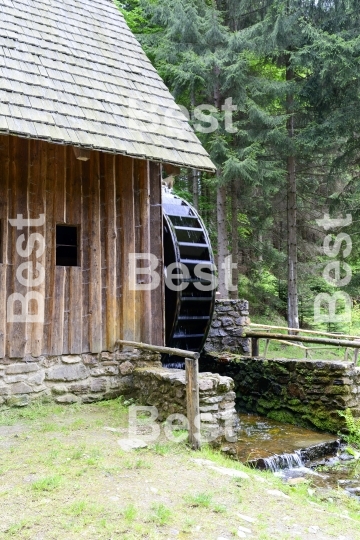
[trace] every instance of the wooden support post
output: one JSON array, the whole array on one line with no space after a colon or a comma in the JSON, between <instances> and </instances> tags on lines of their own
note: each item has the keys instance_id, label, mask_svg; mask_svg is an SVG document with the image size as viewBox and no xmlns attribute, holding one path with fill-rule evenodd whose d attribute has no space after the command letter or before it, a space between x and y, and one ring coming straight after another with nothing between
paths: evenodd
<instances>
[{"instance_id":1,"label":"wooden support post","mask_svg":"<svg viewBox=\"0 0 360 540\"><path fill-rule=\"evenodd\" d=\"M359 349L354 349L353 359L355 366L359 366L358 365ZM360 341L359 339L354 339L355 343L356 342Z\"/></svg>"},{"instance_id":2,"label":"wooden support post","mask_svg":"<svg viewBox=\"0 0 360 540\"><path fill-rule=\"evenodd\" d=\"M256 338L252 337L254 338L251 338L252 348L252 356L255 357L259 356L259 342L258 338L255 337Z\"/></svg>"},{"instance_id":3,"label":"wooden support post","mask_svg":"<svg viewBox=\"0 0 360 540\"><path fill-rule=\"evenodd\" d=\"M265 358L266 358L268 350L269 344L270 344L270 340L268 339L267 339L265 344L264 357Z\"/></svg>"},{"instance_id":4,"label":"wooden support post","mask_svg":"<svg viewBox=\"0 0 360 540\"><path fill-rule=\"evenodd\" d=\"M189 423L189 442L193 450L197 450L201 448L200 419L199 396L198 373L198 360L187 358L185 358L186 376L187 402L187 415Z\"/></svg>"}]
</instances>

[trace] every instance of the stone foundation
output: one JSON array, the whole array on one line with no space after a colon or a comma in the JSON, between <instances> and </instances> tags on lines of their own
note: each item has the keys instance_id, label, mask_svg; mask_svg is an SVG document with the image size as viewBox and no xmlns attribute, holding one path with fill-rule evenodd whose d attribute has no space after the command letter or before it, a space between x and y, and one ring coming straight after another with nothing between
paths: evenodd
<instances>
[{"instance_id":1,"label":"stone foundation","mask_svg":"<svg viewBox=\"0 0 360 540\"><path fill-rule=\"evenodd\" d=\"M215 300L215 306L214 315L211 326L205 346L205 352L219 352L226 351L242 355L250 354L250 339L243 337L245 333L245 328L249 323L249 303L245 300Z\"/></svg>"},{"instance_id":2,"label":"stone foundation","mask_svg":"<svg viewBox=\"0 0 360 540\"><path fill-rule=\"evenodd\" d=\"M200 363L200 369L213 372L232 377L235 382L237 408L241 410L256 412L277 420L336 433L344 427L344 421L337 412L350 408L355 416L360 416L360 368L349 362L331 361L291 360L287 359L271 360L256 358L226 357L226 353L220 356L208 355Z\"/></svg>"},{"instance_id":3,"label":"stone foundation","mask_svg":"<svg viewBox=\"0 0 360 540\"><path fill-rule=\"evenodd\" d=\"M129 352L104 352L97 354L70 355L55 357L30 357L18 361L2 359L0 366L0 405L13 406L25 406L35 400L52 401L62 404L86 403L115 398L121 395L134 399L136 403L156 406L159 411L159 420L163 420L172 413L179 413L186 416L186 394L185 371L166 369L161 366L160 355L143 352L134 349ZM237 423L235 404L234 382L230 378L210 373L202 373L199 380L201 422L203 432L213 439L225 436L225 431L230 435L236 429Z\"/></svg>"},{"instance_id":4,"label":"stone foundation","mask_svg":"<svg viewBox=\"0 0 360 540\"><path fill-rule=\"evenodd\" d=\"M130 352L103 352L99 354L89 354L48 357L42 356L38 358L29 357L19 360L2 359L0 365L0 405L4 404L10 406L24 406L37 399L53 401L60 403L89 403L101 400L114 398L120 395L127 395L133 393L133 380L132 373L136 367L153 366L161 366L160 355L148 353L140 353L137 349Z\"/></svg>"},{"instance_id":5,"label":"stone foundation","mask_svg":"<svg viewBox=\"0 0 360 540\"><path fill-rule=\"evenodd\" d=\"M170 414L178 413L186 415L186 390L185 371L180 369L173 369L150 367L136 368L133 373L134 381L134 395L137 403L157 407L160 421L164 421ZM238 419L235 407L235 401L234 382L231 378L210 373L201 373L199 377L200 417L203 435L208 436L211 440L226 436L229 437L237 431Z\"/></svg>"}]
</instances>

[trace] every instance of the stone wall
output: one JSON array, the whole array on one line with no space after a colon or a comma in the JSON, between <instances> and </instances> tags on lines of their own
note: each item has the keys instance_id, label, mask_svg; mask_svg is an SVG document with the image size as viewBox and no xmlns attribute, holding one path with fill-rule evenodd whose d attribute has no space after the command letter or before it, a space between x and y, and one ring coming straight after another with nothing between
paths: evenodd
<instances>
[{"instance_id":1,"label":"stone wall","mask_svg":"<svg viewBox=\"0 0 360 540\"><path fill-rule=\"evenodd\" d=\"M360 368L349 362L333 361L289 360L290 359L268 360L260 358L248 358L208 355L201 361L200 370L211 371L232 377L235 382L237 408L241 410L256 412L274 419L336 433L343 428L343 419L339 416L338 411L350 408L356 416L360 416Z\"/></svg>"},{"instance_id":2,"label":"stone wall","mask_svg":"<svg viewBox=\"0 0 360 540\"><path fill-rule=\"evenodd\" d=\"M164 420L171 414L178 413L186 415L186 388L185 371L180 369L173 369L150 367L136 368L133 373L134 381L134 395L137 403L157 407L160 421ZM199 380L200 414L202 434L212 440L226 435L228 438L237 431L238 419L235 407L235 401L234 382L231 378L211 373L200 373Z\"/></svg>"},{"instance_id":3,"label":"stone wall","mask_svg":"<svg viewBox=\"0 0 360 540\"><path fill-rule=\"evenodd\" d=\"M249 321L249 303L245 300L216 300L214 314L211 327L205 346L205 352L219 352L226 351L241 354L250 354L250 342L249 338L244 338L245 328Z\"/></svg>"},{"instance_id":4,"label":"stone wall","mask_svg":"<svg viewBox=\"0 0 360 540\"><path fill-rule=\"evenodd\" d=\"M99 354L89 354L34 358L30 357L18 361L2 359L0 366L0 405L11 406L25 406L34 400L53 401L61 404L88 403L117 397L121 395L134 399L136 403L156 406L159 411L159 420L163 420L172 413L180 413L186 416L186 392L185 371L166 369L161 366L160 355L143 352L134 349L127 352L103 352ZM212 439L224 436L226 427L228 436L237 428L237 415L235 409L235 395L233 391L234 383L231 378L209 373L202 373L199 382L202 431Z\"/></svg>"},{"instance_id":5,"label":"stone wall","mask_svg":"<svg viewBox=\"0 0 360 540\"><path fill-rule=\"evenodd\" d=\"M149 365L161 366L159 355L148 353L140 353L137 349L130 352L103 352L99 354L89 354L48 357L42 356L38 358L30 357L21 360L7 359L2 359L0 365L0 405L4 404L10 406L24 406L37 399L48 400L53 400L59 403L89 403L103 399L108 399L123 395L129 395L133 390L133 379L132 374L135 368Z\"/></svg>"}]
</instances>

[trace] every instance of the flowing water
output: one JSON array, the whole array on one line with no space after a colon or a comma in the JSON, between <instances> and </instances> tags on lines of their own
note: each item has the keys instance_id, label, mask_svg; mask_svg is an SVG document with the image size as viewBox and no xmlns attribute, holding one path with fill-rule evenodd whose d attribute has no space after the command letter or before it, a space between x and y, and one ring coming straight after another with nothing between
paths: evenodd
<instances>
[{"instance_id":1,"label":"flowing water","mask_svg":"<svg viewBox=\"0 0 360 540\"><path fill-rule=\"evenodd\" d=\"M347 494L360 500L360 464L357 471L355 462L345 451L345 447L340 445L340 441L333 435L278 422L255 414L239 414L240 429L237 442L224 445L223 450L254 467L271 471L276 475L282 477L284 482L297 483L303 479L311 479L311 487L326 497L331 497L331 489L343 488Z\"/></svg>"},{"instance_id":2,"label":"flowing water","mask_svg":"<svg viewBox=\"0 0 360 540\"><path fill-rule=\"evenodd\" d=\"M318 432L297 426L283 423L254 414L247 414L239 413L239 419L240 429L238 435L238 442L228 445L231 453L235 454L240 461L248 462L257 467L274 471L281 469L301 467L310 459L315 459L336 452L338 445L336 436L330 434ZM307 449L313 449L312 453Z\"/></svg>"}]
</instances>

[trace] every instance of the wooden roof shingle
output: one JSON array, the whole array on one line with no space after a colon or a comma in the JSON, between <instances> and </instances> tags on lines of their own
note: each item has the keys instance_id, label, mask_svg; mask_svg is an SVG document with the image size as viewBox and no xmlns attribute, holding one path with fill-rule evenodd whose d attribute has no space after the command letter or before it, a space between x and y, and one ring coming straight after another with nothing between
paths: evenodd
<instances>
[{"instance_id":1,"label":"wooden roof shingle","mask_svg":"<svg viewBox=\"0 0 360 540\"><path fill-rule=\"evenodd\" d=\"M172 96L131 32L113 0L22 0L2 0L0 19L0 132L104 151L171 163L181 166L213 171L215 167Z\"/></svg>"}]
</instances>

